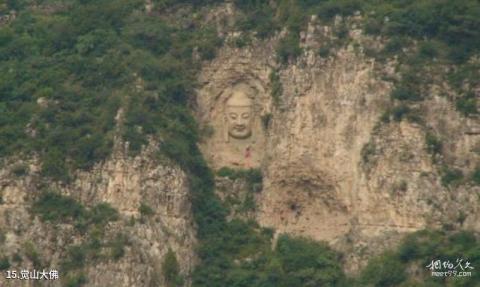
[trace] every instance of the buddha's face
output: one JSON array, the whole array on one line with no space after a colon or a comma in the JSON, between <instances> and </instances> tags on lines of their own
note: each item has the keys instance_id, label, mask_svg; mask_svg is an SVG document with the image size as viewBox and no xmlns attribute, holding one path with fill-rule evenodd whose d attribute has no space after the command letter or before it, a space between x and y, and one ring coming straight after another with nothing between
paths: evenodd
<instances>
[{"instance_id":1,"label":"buddha's face","mask_svg":"<svg viewBox=\"0 0 480 287\"><path fill-rule=\"evenodd\" d=\"M235 92L226 103L226 116L228 128L228 132L229 136L238 139L244 139L250 137L252 133L252 122L253 116L252 112L253 104L251 99L246 95L242 92Z\"/></svg>"}]
</instances>

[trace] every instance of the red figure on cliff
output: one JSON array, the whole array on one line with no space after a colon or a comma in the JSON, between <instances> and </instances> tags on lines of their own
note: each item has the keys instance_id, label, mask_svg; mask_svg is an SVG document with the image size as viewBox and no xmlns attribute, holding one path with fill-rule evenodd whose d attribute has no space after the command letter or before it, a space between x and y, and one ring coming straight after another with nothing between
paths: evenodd
<instances>
[{"instance_id":1,"label":"red figure on cliff","mask_svg":"<svg viewBox=\"0 0 480 287\"><path fill-rule=\"evenodd\" d=\"M251 146L247 146L247 148L245 150L245 166L246 168L250 168L250 162L252 150Z\"/></svg>"}]
</instances>

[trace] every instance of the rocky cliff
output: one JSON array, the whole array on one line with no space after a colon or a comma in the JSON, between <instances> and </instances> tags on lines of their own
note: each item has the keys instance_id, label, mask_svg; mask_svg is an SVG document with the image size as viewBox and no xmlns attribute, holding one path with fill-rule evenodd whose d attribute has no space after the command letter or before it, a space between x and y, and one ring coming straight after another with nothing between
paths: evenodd
<instances>
[{"instance_id":1,"label":"rocky cliff","mask_svg":"<svg viewBox=\"0 0 480 287\"><path fill-rule=\"evenodd\" d=\"M330 55L322 56L317 51L328 46L335 38L335 26L322 26L313 16L306 31L301 33L302 56L286 65L280 65L272 49L282 34L275 39L254 42L247 47L239 48L233 45L222 48L215 59L204 67L200 76L201 87L198 93L198 119L206 127L212 130L201 147L214 170L222 167L241 168L259 168L263 173L263 189L257 196L256 219L264 226L274 228L277 234L288 233L326 241L346 254L347 269L356 270L366 259L398 241L404 234L426 228L437 228L447 225L479 231L479 187L470 184L454 187L442 186L439 164L434 160L425 140L427 133L434 133L444 139L441 159L469 174L474 168L479 155L474 151L479 139L474 131L479 119L462 116L441 92L449 88L443 83L432 83L428 99L416 107L425 121L393 120L386 112L396 103L389 100L393 82L386 80L396 76L395 61L379 62L364 52L382 45L382 39L364 35L358 27L361 16L348 19L337 18L336 23L348 23L349 41L345 46L332 49ZM239 139L228 135L228 129L234 128L229 121L229 97L234 97L236 87L252 97L251 121L244 123L253 132L249 138ZM275 95L275 88L281 84L281 95ZM242 35L231 33L231 42Z\"/></svg>"},{"instance_id":2,"label":"rocky cliff","mask_svg":"<svg viewBox=\"0 0 480 287\"><path fill-rule=\"evenodd\" d=\"M36 161L22 162L28 169L27 174L18 179L11 171L20 163L7 164L0 173L1 198L0 213L1 254L17 260L11 262L10 270L59 270L61 280L53 281L47 286L63 286L84 280L79 278L88 278L88 286L163 286L164 278L162 271L163 260L169 249L173 251L179 263L181 275L188 276L197 260L193 249L196 242L194 225L191 214L188 186L185 173L168 161L160 161L155 159L156 146L152 145L136 157L129 157L119 148L109 160L95 166L91 171L77 173L73 182L67 185L52 183L46 187L39 174ZM65 196L73 198L87 208L91 208L101 203L107 203L118 212L118 218L104 226L102 230L89 230L82 232L77 229L78 222L54 222L42 221L40 216L32 214L32 204L45 189L55 190ZM75 245L86 255L72 258L71 262L79 266L66 278L65 267ZM35 280L6 280L3 276L0 280L1 286L35 286ZM94 249L94 255L88 252L93 240L97 240L101 247ZM114 242L121 236L120 246L112 248L110 242ZM71 204L57 207L67 209L76 207ZM96 239L95 232L102 235ZM84 260L89 263L82 266ZM115 255L115 249L120 252Z\"/></svg>"}]
</instances>

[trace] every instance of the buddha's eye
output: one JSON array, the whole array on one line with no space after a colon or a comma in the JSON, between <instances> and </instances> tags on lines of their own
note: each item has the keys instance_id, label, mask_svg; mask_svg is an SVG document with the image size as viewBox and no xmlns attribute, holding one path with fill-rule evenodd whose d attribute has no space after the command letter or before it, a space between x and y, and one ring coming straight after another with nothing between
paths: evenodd
<instances>
[{"instance_id":1,"label":"buddha's eye","mask_svg":"<svg viewBox=\"0 0 480 287\"><path fill-rule=\"evenodd\" d=\"M231 119L235 119L239 116L235 113L230 113L229 116Z\"/></svg>"},{"instance_id":2,"label":"buddha's eye","mask_svg":"<svg viewBox=\"0 0 480 287\"><path fill-rule=\"evenodd\" d=\"M243 119L246 119L250 117L250 113L244 113L241 115Z\"/></svg>"}]
</instances>

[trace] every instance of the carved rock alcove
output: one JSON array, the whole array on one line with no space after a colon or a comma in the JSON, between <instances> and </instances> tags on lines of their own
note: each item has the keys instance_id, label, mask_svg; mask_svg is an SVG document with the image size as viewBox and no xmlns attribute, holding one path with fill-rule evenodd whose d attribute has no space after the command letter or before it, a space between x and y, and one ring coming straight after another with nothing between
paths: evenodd
<instances>
[{"instance_id":1,"label":"carved rock alcove","mask_svg":"<svg viewBox=\"0 0 480 287\"><path fill-rule=\"evenodd\" d=\"M270 111L270 97L267 85L268 81L269 67L254 61L242 62L234 59L230 61L214 63L204 70L200 78L203 85L197 92L197 116L202 127L210 132L206 135L204 134L201 149L211 166L216 169L223 167L242 168L254 168L259 167L264 154L265 140L265 128L261 121Z\"/></svg>"}]
</instances>

